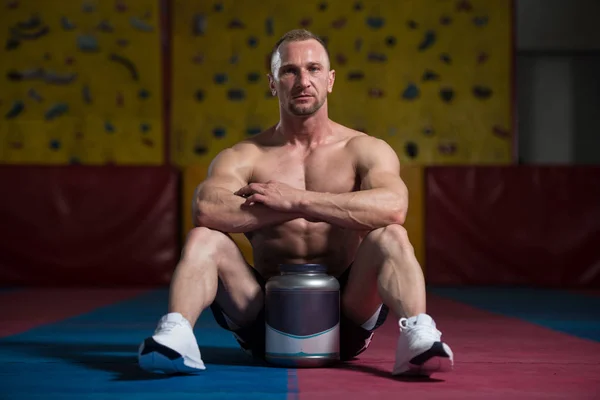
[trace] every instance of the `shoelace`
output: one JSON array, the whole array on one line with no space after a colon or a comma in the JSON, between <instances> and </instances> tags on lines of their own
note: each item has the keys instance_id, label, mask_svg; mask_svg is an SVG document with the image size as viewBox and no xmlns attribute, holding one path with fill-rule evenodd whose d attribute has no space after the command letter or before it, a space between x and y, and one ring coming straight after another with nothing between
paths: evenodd
<instances>
[{"instance_id":1,"label":"shoelace","mask_svg":"<svg viewBox=\"0 0 600 400\"><path fill-rule=\"evenodd\" d=\"M420 337L429 339L435 341L440 340L441 336L441 332L434 327L429 325L420 324L410 325L408 323L408 319L404 318L400 318L400 325L403 331L406 330L410 330L416 333Z\"/></svg>"}]
</instances>

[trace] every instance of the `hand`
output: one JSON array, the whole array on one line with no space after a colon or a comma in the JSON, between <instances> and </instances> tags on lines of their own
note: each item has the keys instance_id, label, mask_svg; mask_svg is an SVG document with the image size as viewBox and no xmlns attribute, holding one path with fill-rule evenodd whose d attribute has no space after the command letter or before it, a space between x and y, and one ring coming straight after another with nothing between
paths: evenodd
<instances>
[{"instance_id":1,"label":"hand","mask_svg":"<svg viewBox=\"0 0 600 400\"><path fill-rule=\"evenodd\" d=\"M284 183L273 181L269 181L265 183L252 183L238 190L233 194L247 198L246 201L242 206L249 206L256 203L260 203L275 210L286 212L293 212L297 210L305 192L305 191L294 188Z\"/></svg>"}]
</instances>

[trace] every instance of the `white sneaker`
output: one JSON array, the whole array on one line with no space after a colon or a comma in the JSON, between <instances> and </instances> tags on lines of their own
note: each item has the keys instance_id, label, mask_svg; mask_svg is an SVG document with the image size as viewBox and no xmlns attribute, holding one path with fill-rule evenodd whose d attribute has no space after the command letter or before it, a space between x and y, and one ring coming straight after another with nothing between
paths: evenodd
<instances>
[{"instance_id":1,"label":"white sneaker","mask_svg":"<svg viewBox=\"0 0 600 400\"><path fill-rule=\"evenodd\" d=\"M396 353L396 359L392 375L429 376L435 372L447 372L453 370L453 354L449 346L441 341L441 332L436 329L436 325L432 318L426 314L421 314L407 319L403 318L399 320L400 333Z\"/></svg>"},{"instance_id":2,"label":"white sneaker","mask_svg":"<svg viewBox=\"0 0 600 400\"><path fill-rule=\"evenodd\" d=\"M187 320L179 313L169 313L161 318L153 336L148 338L143 341L139 348L138 355L138 361L141 368L147 371L169 374L182 373L195 373L206 369L201 357L199 348L191 326Z\"/></svg>"}]
</instances>

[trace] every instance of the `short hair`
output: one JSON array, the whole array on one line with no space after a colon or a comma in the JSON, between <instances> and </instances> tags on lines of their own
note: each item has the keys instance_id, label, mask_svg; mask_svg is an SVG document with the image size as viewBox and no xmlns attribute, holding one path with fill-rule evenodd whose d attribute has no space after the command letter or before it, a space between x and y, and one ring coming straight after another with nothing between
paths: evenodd
<instances>
[{"instance_id":1,"label":"short hair","mask_svg":"<svg viewBox=\"0 0 600 400\"><path fill-rule=\"evenodd\" d=\"M272 72L273 59L282 44L292 42L304 41L313 39L319 42L325 50L327 55L328 61L330 60L329 52L327 48L326 42L319 36L305 29L295 29L287 32L276 42L271 52L269 68Z\"/></svg>"}]
</instances>

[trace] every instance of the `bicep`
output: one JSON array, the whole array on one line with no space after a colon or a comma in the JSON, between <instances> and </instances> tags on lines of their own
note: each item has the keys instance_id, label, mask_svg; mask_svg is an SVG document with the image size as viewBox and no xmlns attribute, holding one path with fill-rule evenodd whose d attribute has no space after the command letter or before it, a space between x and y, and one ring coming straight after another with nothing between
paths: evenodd
<instances>
[{"instance_id":1,"label":"bicep","mask_svg":"<svg viewBox=\"0 0 600 400\"><path fill-rule=\"evenodd\" d=\"M249 179L247 171L248 169L243 163L238 151L231 149L227 149L218 154L209 167L206 179L199 185L196 191L198 199L208 198L215 189L221 189L226 190L232 193L236 191L247 184Z\"/></svg>"},{"instance_id":2,"label":"bicep","mask_svg":"<svg viewBox=\"0 0 600 400\"><path fill-rule=\"evenodd\" d=\"M406 193L406 187L400 176L400 163L396 152L384 141L380 139L372 139L368 146L360 146L360 156L358 157L359 163L359 170L361 181L361 190L365 190L379 188L386 188L402 194Z\"/></svg>"}]
</instances>

